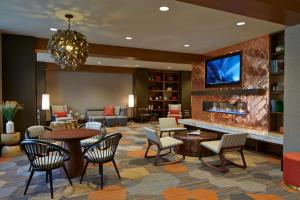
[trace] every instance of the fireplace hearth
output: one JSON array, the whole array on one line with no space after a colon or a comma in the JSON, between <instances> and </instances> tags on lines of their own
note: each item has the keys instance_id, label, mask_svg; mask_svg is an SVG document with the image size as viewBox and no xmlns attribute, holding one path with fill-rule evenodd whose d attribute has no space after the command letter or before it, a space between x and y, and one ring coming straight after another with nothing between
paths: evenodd
<instances>
[{"instance_id":1,"label":"fireplace hearth","mask_svg":"<svg viewBox=\"0 0 300 200\"><path fill-rule=\"evenodd\" d=\"M248 113L247 108L247 104L244 102L237 102L233 103L225 102L220 102L204 101L203 104L203 111L209 112L220 113L236 115L247 115Z\"/></svg>"}]
</instances>

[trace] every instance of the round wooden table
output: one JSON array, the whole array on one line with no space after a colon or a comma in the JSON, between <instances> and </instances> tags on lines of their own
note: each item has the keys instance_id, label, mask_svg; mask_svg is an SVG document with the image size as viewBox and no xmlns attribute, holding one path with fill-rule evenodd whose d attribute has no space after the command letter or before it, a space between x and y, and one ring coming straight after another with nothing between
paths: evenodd
<instances>
[{"instance_id":1,"label":"round wooden table","mask_svg":"<svg viewBox=\"0 0 300 200\"><path fill-rule=\"evenodd\" d=\"M82 140L96 135L100 133L100 131L89 129L67 129L65 130L57 130L46 132L44 135L45 139L50 139L54 140L63 141L64 142L64 146L70 153L70 160L66 162L66 167L71 178L73 178L81 176L83 172L84 166L84 160L82 155L82 151L80 143L80 140Z\"/></svg>"},{"instance_id":2,"label":"round wooden table","mask_svg":"<svg viewBox=\"0 0 300 200\"><path fill-rule=\"evenodd\" d=\"M187 134L187 131L176 131L173 136L175 138L180 140L184 142L184 144L179 146L174 147L174 152L175 152L179 154L187 156L196 157L203 156L201 157L210 156L213 154L210 151L205 148L200 146L200 142L206 141L217 140L219 136L215 133L207 131L201 131L201 135L195 135Z\"/></svg>"}]
</instances>

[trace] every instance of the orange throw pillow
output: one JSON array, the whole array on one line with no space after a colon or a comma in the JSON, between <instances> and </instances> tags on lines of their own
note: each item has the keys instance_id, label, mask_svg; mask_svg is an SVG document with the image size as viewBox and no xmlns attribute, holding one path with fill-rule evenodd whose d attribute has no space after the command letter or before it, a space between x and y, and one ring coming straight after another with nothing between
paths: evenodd
<instances>
[{"instance_id":1,"label":"orange throw pillow","mask_svg":"<svg viewBox=\"0 0 300 200\"><path fill-rule=\"evenodd\" d=\"M180 110L178 109L172 109L171 111L170 109L170 114L179 114L180 112Z\"/></svg>"},{"instance_id":2,"label":"orange throw pillow","mask_svg":"<svg viewBox=\"0 0 300 200\"><path fill-rule=\"evenodd\" d=\"M106 105L104 108L104 115L107 116L114 116L114 107L109 105Z\"/></svg>"},{"instance_id":3,"label":"orange throw pillow","mask_svg":"<svg viewBox=\"0 0 300 200\"><path fill-rule=\"evenodd\" d=\"M67 112L55 112L56 117L67 117Z\"/></svg>"}]
</instances>

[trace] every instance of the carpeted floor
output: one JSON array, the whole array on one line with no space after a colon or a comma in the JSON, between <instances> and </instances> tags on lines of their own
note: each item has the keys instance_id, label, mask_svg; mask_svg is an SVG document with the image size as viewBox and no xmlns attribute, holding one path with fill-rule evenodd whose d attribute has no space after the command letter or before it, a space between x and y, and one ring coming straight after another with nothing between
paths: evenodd
<instances>
[{"instance_id":1,"label":"carpeted floor","mask_svg":"<svg viewBox=\"0 0 300 200\"><path fill-rule=\"evenodd\" d=\"M292 190L285 186L282 180L282 173L280 170L280 161L269 157L246 151L246 160L249 167L245 170L234 167L230 167L230 172L226 174L222 174L211 170L201 164L198 158L186 157L184 162L177 164L162 166L154 166L151 159L144 159L144 154L146 146L146 141L143 131L143 126L152 127L156 125L150 124L132 124L127 127L120 127L110 128L109 131L120 131L123 135L116 156L117 164L123 178L119 180L111 163L104 165L104 190L99 189L100 182L97 166L89 165L86 175L82 184L79 184L79 178L73 180L73 185L72 187L58 169L54 173L54 199L97 199L102 200L145 199L188 200L211 200L215 199L226 200L248 200L252 199L257 200L278 200L282 199L295 200L300 199L300 193ZM0 199L50 199L50 193L49 186L45 182L45 173L36 173L29 188L26 196L23 195L25 183L29 176L28 170L29 163L25 155L14 158L6 158L0 157ZM237 160L238 154L231 154L228 156Z\"/></svg>"}]
</instances>

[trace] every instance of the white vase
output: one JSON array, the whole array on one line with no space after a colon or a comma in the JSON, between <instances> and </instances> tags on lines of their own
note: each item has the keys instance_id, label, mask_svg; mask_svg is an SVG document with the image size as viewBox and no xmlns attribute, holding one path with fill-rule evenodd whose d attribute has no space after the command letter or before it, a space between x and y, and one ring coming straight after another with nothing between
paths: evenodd
<instances>
[{"instance_id":1,"label":"white vase","mask_svg":"<svg viewBox=\"0 0 300 200\"><path fill-rule=\"evenodd\" d=\"M9 120L6 124L6 133L14 133L14 122L10 121Z\"/></svg>"}]
</instances>

